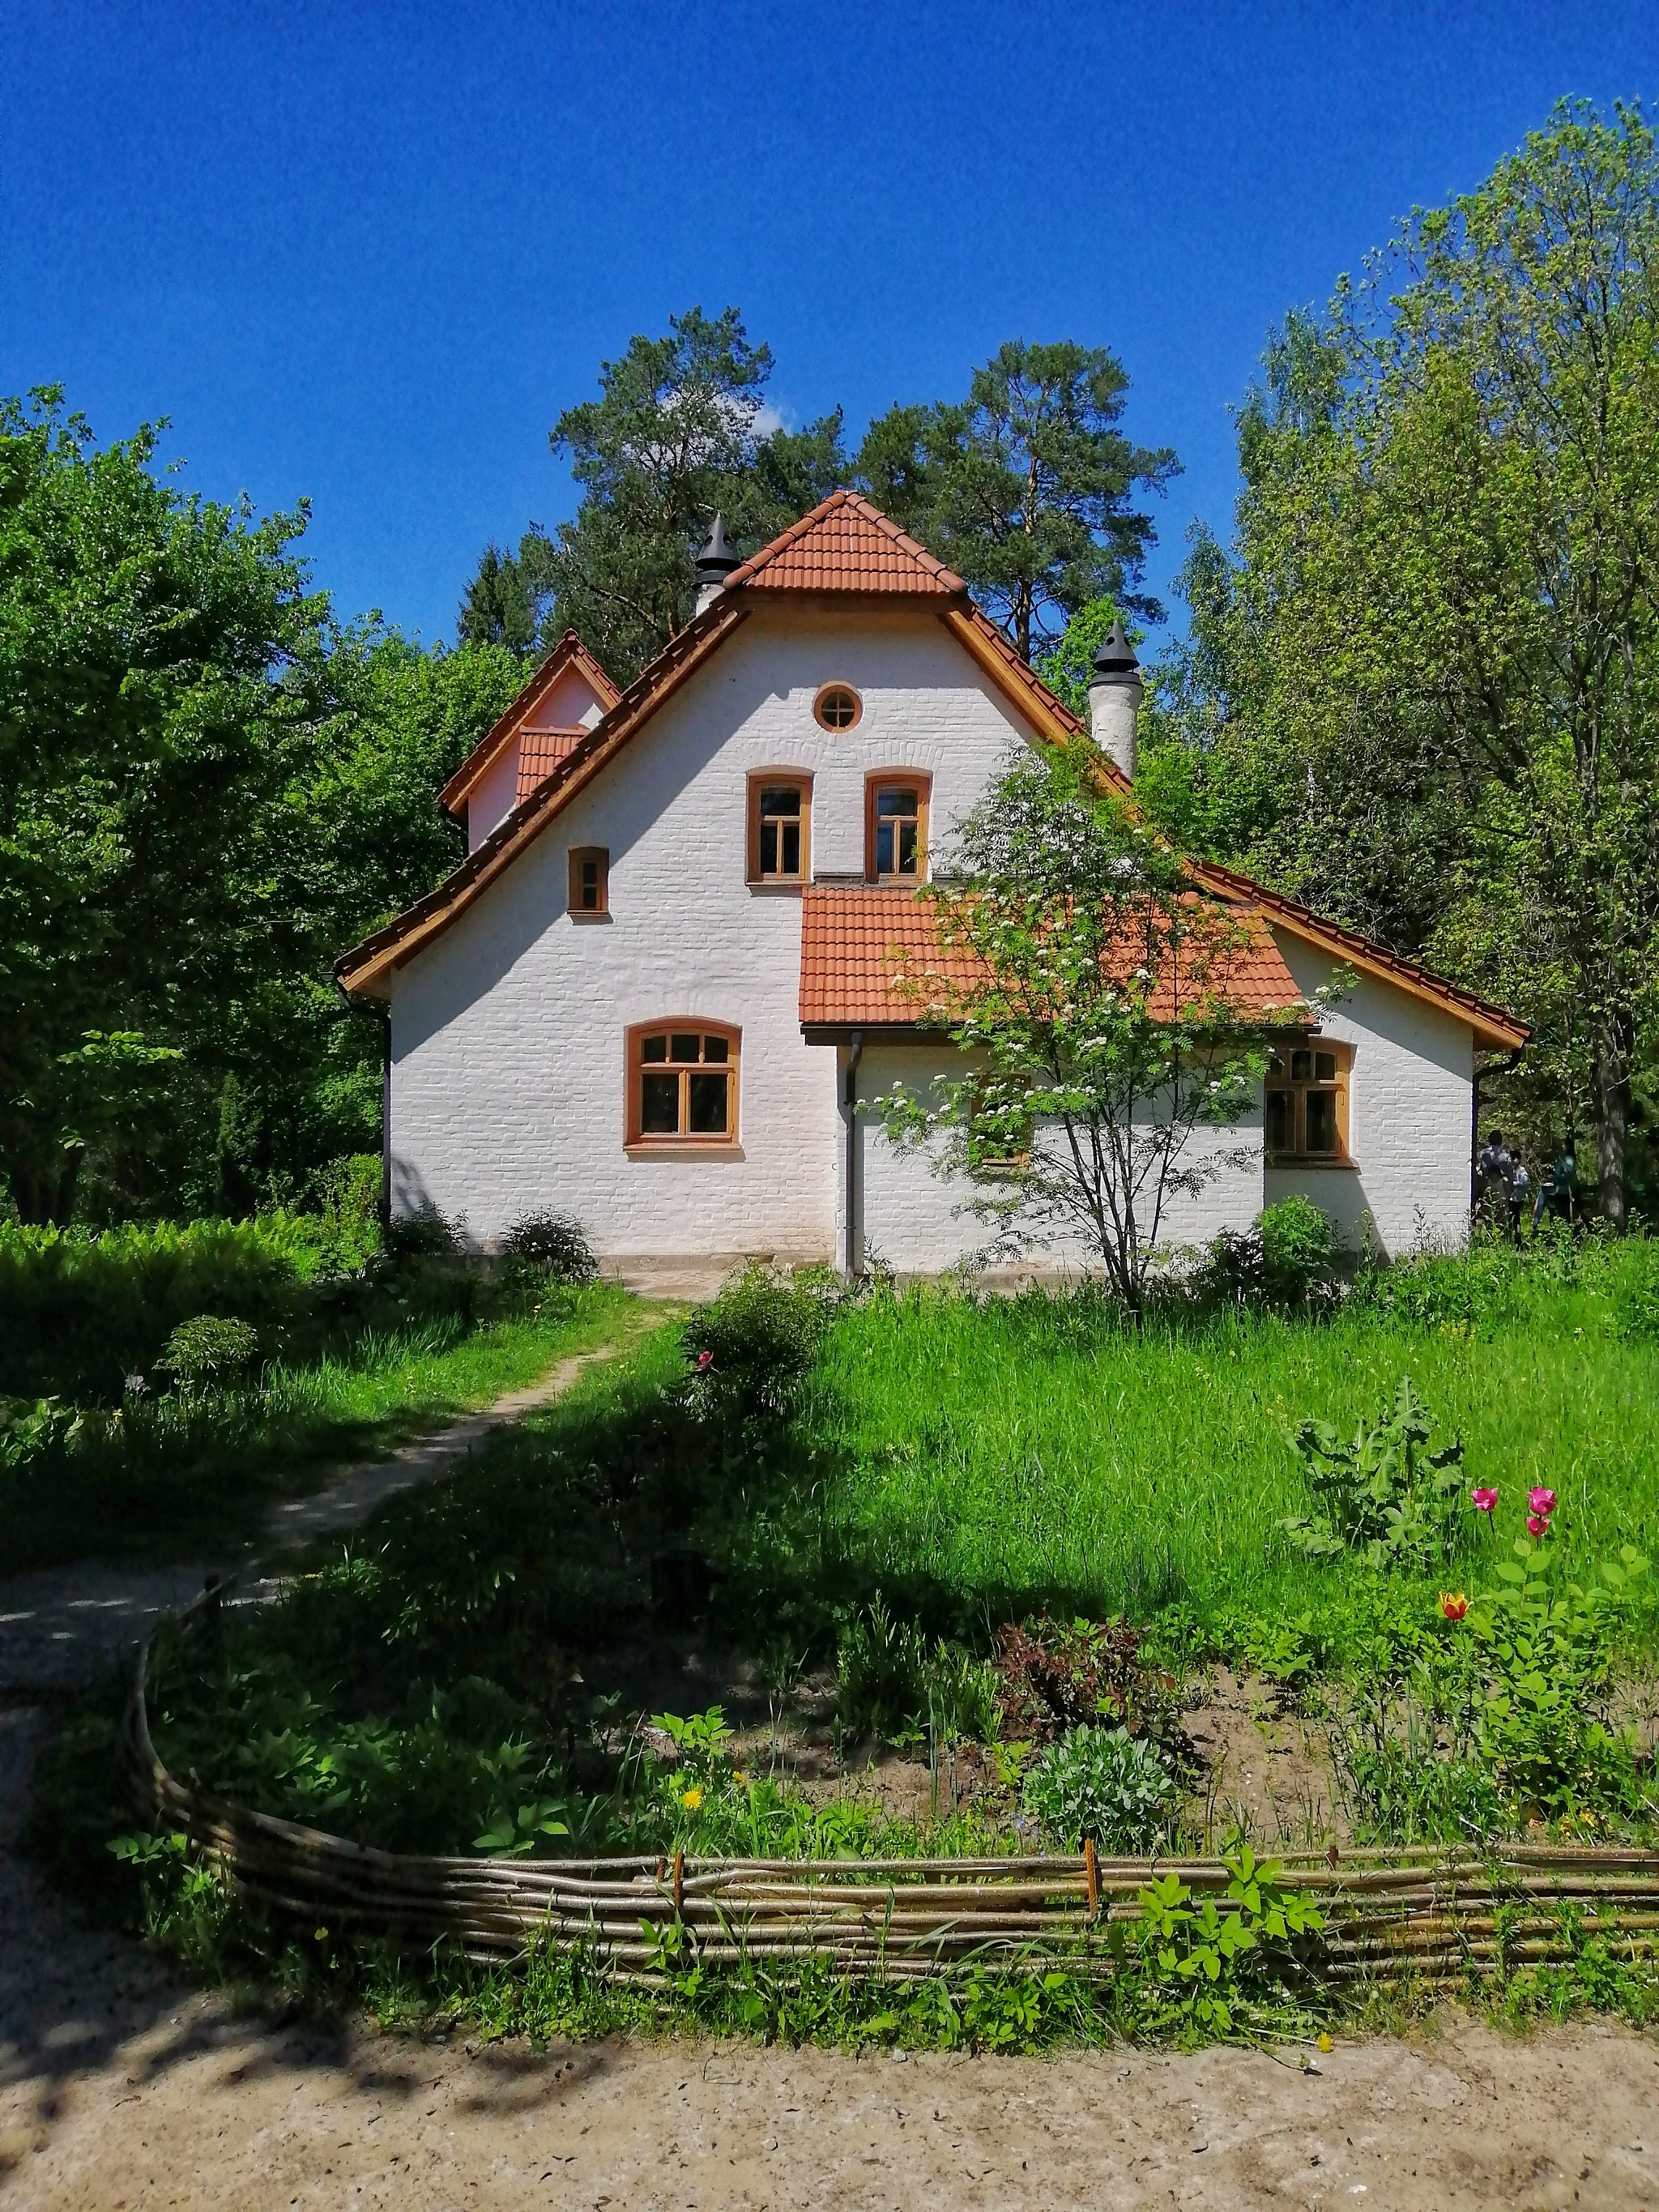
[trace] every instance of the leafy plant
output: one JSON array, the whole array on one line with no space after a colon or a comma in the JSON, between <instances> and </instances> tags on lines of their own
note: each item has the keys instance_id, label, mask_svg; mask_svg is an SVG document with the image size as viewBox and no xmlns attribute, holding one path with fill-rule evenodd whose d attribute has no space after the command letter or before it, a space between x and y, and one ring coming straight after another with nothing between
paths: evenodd
<instances>
[{"instance_id":1,"label":"leafy plant","mask_svg":"<svg viewBox=\"0 0 1659 2212\"><path fill-rule=\"evenodd\" d=\"M1026 1775L1023 1792L1024 1809L1068 1847L1075 1850L1085 1835L1110 1853L1135 1854L1151 1850L1167 1831L1178 1791L1177 1778L1159 1747L1146 1740L1133 1738L1123 1727L1081 1726L1042 1751Z\"/></svg>"},{"instance_id":2,"label":"leafy plant","mask_svg":"<svg viewBox=\"0 0 1659 2212\"><path fill-rule=\"evenodd\" d=\"M598 1265L585 1231L574 1217L553 1211L524 1216L515 1222L501 1241L502 1255L540 1272L550 1280L570 1284L586 1284L597 1279Z\"/></svg>"},{"instance_id":3,"label":"leafy plant","mask_svg":"<svg viewBox=\"0 0 1659 2212\"><path fill-rule=\"evenodd\" d=\"M0 1468L11 1473L38 1469L60 1459L82 1429L83 1419L75 1409L62 1406L54 1396L32 1401L0 1398Z\"/></svg>"},{"instance_id":4,"label":"leafy plant","mask_svg":"<svg viewBox=\"0 0 1659 2212\"><path fill-rule=\"evenodd\" d=\"M878 1591L867 1607L854 1613L843 1626L838 1645L836 1723L843 1735L855 1739L875 1735L890 1741L914 1741L920 1734L927 1702L927 1650L921 1631L913 1623L896 1617Z\"/></svg>"},{"instance_id":5,"label":"leafy plant","mask_svg":"<svg viewBox=\"0 0 1659 2212\"><path fill-rule=\"evenodd\" d=\"M180 1322L171 1333L156 1365L173 1375L179 1389L192 1394L235 1382L244 1378L258 1353L258 1334L249 1323L237 1317L202 1314Z\"/></svg>"},{"instance_id":6,"label":"leafy plant","mask_svg":"<svg viewBox=\"0 0 1659 2212\"><path fill-rule=\"evenodd\" d=\"M1280 1524L1296 1545L1313 1557L1330 1557L1352 1549L1374 1565L1397 1565L1422 1570L1446 1558L1453 1545L1462 1490L1462 1444L1459 1437L1437 1449L1429 1449L1431 1425L1407 1376L1401 1380L1393 1410L1372 1424L1360 1422L1352 1440L1342 1439L1326 1422L1305 1420L1297 1432L1294 1446L1320 1510L1314 1517L1289 1517Z\"/></svg>"},{"instance_id":7,"label":"leafy plant","mask_svg":"<svg viewBox=\"0 0 1659 2212\"><path fill-rule=\"evenodd\" d=\"M729 1444L787 1420L799 1407L811 1370L836 1310L840 1292L827 1274L805 1273L788 1277L752 1263L714 1299L694 1310L680 1336L690 1372L685 1402L695 1418L714 1427Z\"/></svg>"},{"instance_id":8,"label":"leafy plant","mask_svg":"<svg viewBox=\"0 0 1659 2212\"><path fill-rule=\"evenodd\" d=\"M1140 1890L1140 1960L1158 1996L1182 2019L1201 2032L1224 2036L1231 2033L1239 2005L1297 1968L1325 1922L1310 1894L1285 1887L1277 1860L1257 1861L1249 1844L1226 1861L1230 1880L1222 1899L1207 1892L1195 1901L1190 1887L1171 1872Z\"/></svg>"},{"instance_id":9,"label":"leafy plant","mask_svg":"<svg viewBox=\"0 0 1659 2212\"><path fill-rule=\"evenodd\" d=\"M1337 1304L1340 1293L1335 1232L1328 1216L1309 1199L1297 1194L1266 1207L1251 1231L1220 1231L1206 1247L1189 1283L1191 1295L1200 1304L1230 1304L1250 1312L1267 1309L1298 1315L1328 1311Z\"/></svg>"},{"instance_id":10,"label":"leafy plant","mask_svg":"<svg viewBox=\"0 0 1659 2212\"><path fill-rule=\"evenodd\" d=\"M520 1794L533 1778L527 1772L532 1757L530 1744L519 1740L502 1742L497 1753L480 1759L481 1771L495 1785L491 1808L483 1832L474 1838L474 1849L496 1856L523 1856L535 1851L544 1840L571 1834L563 1796Z\"/></svg>"},{"instance_id":11,"label":"leafy plant","mask_svg":"<svg viewBox=\"0 0 1659 2212\"><path fill-rule=\"evenodd\" d=\"M1041 1615L1027 1624L1006 1624L997 1634L997 1667L1001 1678L1002 1725L1007 1735L1044 1740L1103 1719L1139 1727L1143 1715L1158 1707L1158 1683L1139 1663L1141 1634L1126 1621L1100 1622L1080 1619L1064 1625Z\"/></svg>"}]
</instances>

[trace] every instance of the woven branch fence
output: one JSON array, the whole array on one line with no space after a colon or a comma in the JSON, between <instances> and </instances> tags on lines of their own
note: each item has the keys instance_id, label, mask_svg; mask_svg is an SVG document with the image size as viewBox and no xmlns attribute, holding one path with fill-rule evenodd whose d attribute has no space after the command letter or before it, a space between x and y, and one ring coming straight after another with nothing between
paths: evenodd
<instances>
[{"instance_id":1,"label":"woven branch fence","mask_svg":"<svg viewBox=\"0 0 1659 2212\"><path fill-rule=\"evenodd\" d=\"M1218 1858L1115 1859L1097 1855L932 1859L742 1860L665 1857L529 1860L393 1854L246 1808L175 1778L158 1756L148 1726L148 1643L142 1650L121 1734L122 1766L140 1815L185 1835L219 1860L241 1893L285 1917L427 1944L447 1938L477 1961L517 1960L536 1945L584 1950L624 1979L658 1979L665 1938L678 1927L683 1962L727 1966L824 1958L846 1972L896 1982L998 1964L1106 1976L1117 1966L1113 1927L1139 1919L1139 1893L1153 1876L1175 1873L1196 1893L1225 1892L1231 1873ZM1474 1971L1570 1960L1576 1944L1562 1906L1577 1907L1586 1929L1613 1938L1625 1956L1651 1956L1659 1940L1659 1851L1510 1843L1480 1853L1453 1847L1281 1857L1285 1883L1315 1893L1327 1925L1312 1967L1325 1980L1455 1980Z\"/></svg>"}]
</instances>

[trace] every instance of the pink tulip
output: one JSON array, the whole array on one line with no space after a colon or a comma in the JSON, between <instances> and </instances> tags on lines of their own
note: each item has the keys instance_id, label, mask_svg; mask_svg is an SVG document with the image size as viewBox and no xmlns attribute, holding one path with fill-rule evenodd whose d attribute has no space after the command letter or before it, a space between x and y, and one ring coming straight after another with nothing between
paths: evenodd
<instances>
[{"instance_id":1,"label":"pink tulip","mask_svg":"<svg viewBox=\"0 0 1659 2212\"><path fill-rule=\"evenodd\" d=\"M714 1355L711 1350L702 1350L697 1354L696 1367L699 1373L705 1372L713 1364Z\"/></svg>"},{"instance_id":2,"label":"pink tulip","mask_svg":"<svg viewBox=\"0 0 1659 2212\"><path fill-rule=\"evenodd\" d=\"M1498 1492L1495 1487L1474 1487L1471 1492L1471 1503L1477 1511L1489 1515L1494 1511L1498 1501Z\"/></svg>"},{"instance_id":3,"label":"pink tulip","mask_svg":"<svg viewBox=\"0 0 1659 2212\"><path fill-rule=\"evenodd\" d=\"M1528 1516L1526 1525L1529 1534L1535 1538L1540 1538L1547 1532L1549 1525L1547 1518L1542 1515L1534 1514Z\"/></svg>"},{"instance_id":4,"label":"pink tulip","mask_svg":"<svg viewBox=\"0 0 1659 2212\"><path fill-rule=\"evenodd\" d=\"M1556 1509L1556 1493L1552 1490L1541 1487L1534 1487L1528 1493L1528 1504L1531 1514L1547 1518Z\"/></svg>"}]
</instances>

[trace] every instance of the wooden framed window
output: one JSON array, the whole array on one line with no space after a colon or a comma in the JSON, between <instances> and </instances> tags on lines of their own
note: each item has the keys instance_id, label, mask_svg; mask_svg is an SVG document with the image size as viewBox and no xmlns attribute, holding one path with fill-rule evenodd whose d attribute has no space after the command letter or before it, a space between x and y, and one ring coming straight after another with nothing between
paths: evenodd
<instances>
[{"instance_id":1,"label":"wooden framed window","mask_svg":"<svg viewBox=\"0 0 1659 2212\"><path fill-rule=\"evenodd\" d=\"M568 911L574 921L595 921L608 918L608 848L580 847L568 849Z\"/></svg>"},{"instance_id":2,"label":"wooden framed window","mask_svg":"<svg viewBox=\"0 0 1659 2212\"><path fill-rule=\"evenodd\" d=\"M872 882L919 883L926 879L927 818L931 781L927 775L906 771L891 771L872 775L866 782L866 878Z\"/></svg>"},{"instance_id":3,"label":"wooden framed window","mask_svg":"<svg viewBox=\"0 0 1659 2212\"><path fill-rule=\"evenodd\" d=\"M749 784L748 880L752 884L799 884L810 879L811 776L799 770L767 770L750 775Z\"/></svg>"},{"instance_id":4,"label":"wooden framed window","mask_svg":"<svg viewBox=\"0 0 1659 2212\"><path fill-rule=\"evenodd\" d=\"M821 726L835 733L842 733L854 727L861 718L862 702L860 695L851 686L842 683L832 683L823 686L814 700L814 716Z\"/></svg>"},{"instance_id":5,"label":"wooden framed window","mask_svg":"<svg viewBox=\"0 0 1659 2212\"><path fill-rule=\"evenodd\" d=\"M1269 1161L1302 1160L1346 1163L1349 1158L1349 1082L1352 1062L1352 1047L1314 1038L1305 1045L1287 1045L1273 1052L1266 1079L1264 1100L1265 1149Z\"/></svg>"},{"instance_id":6,"label":"wooden framed window","mask_svg":"<svg viewBox=\"0 0 1659 2212\"><path fill-rule=\"evenodd\" d=\"M628 1105L626 1141L629 1149L732 1147L738 1139L740 1030L697 1019L639 1024L628 1031Z\"/></svg>"}]
</instances>

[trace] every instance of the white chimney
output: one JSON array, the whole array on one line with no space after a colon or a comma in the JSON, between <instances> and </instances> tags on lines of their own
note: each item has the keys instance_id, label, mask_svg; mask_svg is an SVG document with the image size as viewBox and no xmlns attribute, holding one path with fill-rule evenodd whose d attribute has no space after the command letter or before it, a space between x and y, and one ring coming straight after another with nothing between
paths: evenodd
<instances>
[{"instance_id":1,"label":"white chimney","mask_svg":"<svg viewBox=\"0 0 1659 2212\"><path fill-rule=\"evenodd\" d=\"M699 616L721 593L732 572L741 564L741 558L727 538L722 514L716 512L708 540L697 558L696 571L697 591L695 611Z\"/></svg>"},{"instance_id":2,"label":"white chimney","mask_svg":"<svg viewBox=\"0 0 1659 2212\"><path fill-rule=\"evenodd\" d=\"M1114 762L1131 781L1135 773L1138 714L1145 688L1138 659L1125 635L1120 617L1115 619L1112 635L1095 655L1088 694L1091 733L1096 746Z\"/></svg>"}]
</instances>

